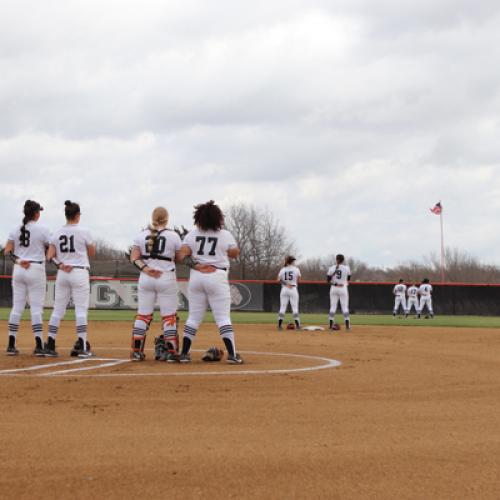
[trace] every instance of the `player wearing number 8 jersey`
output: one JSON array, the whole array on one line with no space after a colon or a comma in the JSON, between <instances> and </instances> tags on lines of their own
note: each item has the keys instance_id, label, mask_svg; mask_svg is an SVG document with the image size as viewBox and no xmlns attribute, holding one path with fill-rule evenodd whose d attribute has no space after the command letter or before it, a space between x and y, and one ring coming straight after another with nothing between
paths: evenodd
<instances>
[{"instance_id":1,"label":"player wearing number 8 jersey","mask_svg":"<svg viewBox=\"0 0 500 500\"><path fill-rule=\"evenodd\" d=\"M228 364L242 364L242 360L236 352L233 328L230 317L230 307L231 303L230 290L228 279L229 259L238 257L239 251L235 240L231 233L223 228L224 218L220 208L212 201L195 206L194 219L196 228L187 234L183 242L180 259L187 257L191 267L188 289L189 313L184 329L182 350L180 358L181 363L190 362L189 350L209 304L228 353Z\"/></svg>"},{"instance_id":2,"label":"player wearing number 8 jersey","mask_svg":"<svg viewBox=\"0 0 500 500\"><path fill-rule=\"evenodd\" d=\"M288 304L290 303L295 324L296 329L300 329L299 308L298 282L301 276L299 268L292 264L297 260L292 256L287 256L285 260L285 266L279 271L278 280L282 286L280 294L280 308L278 318L278 329L282 330L282 326Z\"/></svg>"},{"instance_id":3,"label":"player wearing number 8 jersey","mask_svg":"<svg viewBox=\"0 0 500 500\"><path fill-rule=\"evenodd\" d=\"M58 268L55 286L55 295L54 308L49 321L48 338L45 351L47 356L57 356L55 345L60 322L64 317L71 298L75 308L77 340L71 354L72 356L85 357L92 356L90 345L87 341L87 323L90 287L89 278L89 257L95 256L95 246L89 231L79 225L81 215L79 204L69 201L65 201L65 216L68 223L53 234L47 256Z\"/></svg>"},{"instance_id":4,"label":"player wearing number 8 jersey","mask_svg":"<svg viewBox=\"0 0 500 500\"><path fill-rule=\"evenodd\" d=\"M17 226L9 233L7 243L5 247L5 255L10 256L14 263L12 280L13 300L13 305L8 324L9 340L7 351L7 355L17 355L16 340L22 314L25 308L27 298L29 301L33 334L35 338L35 347L34 354L38 356L44 356L42 336L43 331L42 322L43 305L46 288L45 259L46 248L49 244L50 234L49 229L38 223L42 207L36 201L26 200L24 207L23 225Z\"/></svg>"},{"instance_id":5,"label":"player wearing number 8 jersey","mask_svg":"<svg viewBox=\"0 0 500 500\"><path fill-rule=\"evenodd\" d=\"M132 247L130 259L141 272L138 287L138 309L132 333L132 341L131 360L140 361L145 358L144 349L146 334L152 320L155 303L158 302L162 319L162 327L163 333L157 339L155 347L155 359L170 362L176 362L178 353L178 342L176 316L178 301L178 292L175 261L181 247L181 239L177 233L167 228L169 216L168 211L163 207L158 207L153 210L151 225L137 236Z\"/></svg>"},{"instance_id":6,"label":"player wearing number 8 jersey","mask_svg":"<svg viewBox=\"0 0 500 500\"><path fill-rule=\"evenodd\" d=\"M339 301L344 318L346 330L350 330L348 283L351 277L351 272L349 266L345 265L344 263L345 257L341 254L336 255L336 256L336 265L330 267L327 273L327 281L331 284L330 294L329 328L333 330L339 329L335 322L335 315Z\"/></svg>"}]
</instances>

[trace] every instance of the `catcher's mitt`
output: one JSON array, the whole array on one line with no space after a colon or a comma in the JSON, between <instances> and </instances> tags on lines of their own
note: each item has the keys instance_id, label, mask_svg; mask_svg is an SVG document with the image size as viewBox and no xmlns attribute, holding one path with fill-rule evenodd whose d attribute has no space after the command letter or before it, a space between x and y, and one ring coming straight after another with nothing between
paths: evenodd
<instances>
[{"instance_id":1,"label":"catcher's mitt","mask_svg":"<svg viewBox=\"0 0 500 500\"><path fill-rule=\"evenodd\" d=\"M295 325L292 323L288 323L286 327L287 330L293 330L295 329Z\"/></svg>"},{"instance_id":2,"label":"catcher's mitt","mask_svg":"<svg viewBox=\"0 0 500 500\"><path fill-rule=\"evenodd\" d=\"M216 346L212 346L206 351L202 357L202 361L209 362L214 362L221 361L224 355L224 351Z\"/></svg>"},{"instance_id":3,"label":"catcher's mitt","mask_svg":"<svg viewBox=\"0 0 500 500\"><path fill-rule=\"evenodd\" d=\"M333 330L337 331L341 330L341 328L339 324L334 324L331 328L331 330Z\"/></svg>"}]
</instances>

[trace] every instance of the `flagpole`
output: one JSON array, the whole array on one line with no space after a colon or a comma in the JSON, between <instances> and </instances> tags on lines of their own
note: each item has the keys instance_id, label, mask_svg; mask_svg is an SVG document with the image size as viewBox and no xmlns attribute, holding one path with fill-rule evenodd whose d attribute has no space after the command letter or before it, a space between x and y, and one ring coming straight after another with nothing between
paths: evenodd
<instances>
[{"instance_id":1,"label":"flagpole","mask_svg":"<svg viewBox=\"0 0 500 500\"><path fill-rule=\"evenodd\" d=\"M441 282L445 283L444 282L444 276L445 256L444 238L443 223L443 211L442 209L439 215L440 217L441 241Z\"/></svg>"}]
</instances>

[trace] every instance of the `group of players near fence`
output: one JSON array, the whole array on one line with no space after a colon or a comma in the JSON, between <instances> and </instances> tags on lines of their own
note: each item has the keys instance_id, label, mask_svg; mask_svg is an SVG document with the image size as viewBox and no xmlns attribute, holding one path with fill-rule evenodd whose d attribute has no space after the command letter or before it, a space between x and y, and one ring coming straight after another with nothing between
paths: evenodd
<instances>
[{"instance_id":1,"label":"group of players near fence","mask_svg":"<svg viewBox=\"0 0 500 500\"><path fill-rule=\"evenodd\" d=\"M237 365L244 362L237 352L230 314L231 298L228 278L229 260L238 258L240 251L232 234L224 228L224 217L222 211L212 200L194 207L194 228L181 239L178 233L168 228L169 214L163 206L153 209L150 225L135 237L129 258L140 271L138 286L138 309L132 329L130 358L134 361L144 361L146 336L152 322L155 304L159 305L162 322L162 332L155 340L155 359L172 363L189 363L191 347L209 305L227 353L226 363ZM75 309L77 338L70 355L84 358L93 356L87 334L90 287L89 274L90 266L89 259L95 255L96 248L89 231L80 225L81 212L78 203L66 201L64 209L66 224L51 235L48 228L38 222L43 208L37 201L28 200L24 203L24 220L9 233L5 254L15 263L12 277L13 305L9 318L7 355L17 355L16 339L26 302L29 301L33 334L35 338L34 356L57 357L56 340L60 323L71 299ZM335 315L339 302L344 319L346 330L350 330L348 285L352 274L343 255L337 254L336 263L327 270L327 280L330 284L329 330L339 330ZM282 285L277 329L282 330L287 307L290 302L294 320L289 326L300 329L298 285L301 271L294 264L296 259L289 255L277 278ZM176 263L183 263L190 268L188 288L189 313L183 329L182 344L179 339L177 310L178 302L178 290L176 276ZM46 289L45 260L57 267L54 306L48 325L47 341L43 343L43 307ZM212 347L202 358L206 361L220 361L223 350Z\"/></svg>"}]
</instances>

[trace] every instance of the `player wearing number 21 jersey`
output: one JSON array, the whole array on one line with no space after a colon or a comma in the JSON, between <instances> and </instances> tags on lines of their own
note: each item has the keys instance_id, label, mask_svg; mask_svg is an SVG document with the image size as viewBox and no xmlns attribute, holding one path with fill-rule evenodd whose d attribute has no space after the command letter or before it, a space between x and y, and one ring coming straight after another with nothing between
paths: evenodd
<instances>
[{"instance_id":1,"label":"player wearing number 21 jersey","mask_svg":"<svg viewBox=\"0 0 500 500\"><path fill-rule=\"evenodd\" d=\"M16 345L16 339L20 324L22 314L25 308L27 299L29 300L33 334L35 338L35 346L34 355L39 356L44 356L42 317L46 286L45 259L46 248L49 244L50 234L49 230L38 222L42 208L38 202L27 200L24 206L24 215L23 224L15 227L9 234L7 243L5 247L5 255L10 255L14 263L12 280L13 306L10 314L8 327L9 333L9 342L6 354L11 356L19 354Z\"/></svg>"},{"instance_id":2,"label":"player wearing number 21 jersey","mask_svg":"<svg viewBox=\"0 0 500 500\"><path fill-rule=\"evenodd\" d=\"M186 235L181 248L180 259L187 258L191 268L188 289L189 315L184 327L183 344L180 359L180 363L187 363L191 360L189 350L209 304L228 353L227 363L240 365L243 361L236 351L234 334L230 316L231 299L230 294L230 286L228 281L229 259L238 257L239 251L235 240L231 233L223 228L224 219L221 210L213 201L195 206L194 220L196 227Z\"/></svg>"},{"instance_id":3,"label":"player wearing number 21 jersey","mask_svg":"<svg viewBox=\"0 0 500 500\"><path fill-rule=\"evenodd\" d=\"M71 354L72 356L85 357L92 356L90 345L87 341L87 324L90 288L89 277L89 256L93 257L95 253L95 246L89 231L80 226L80 208L78 204L70 201L65 201L65 213L67 224L53 234L47 257L55 264L58 269L55 286L54 308L49 321L49 328L47 344L45 351L47 356L57 356L55 345L60 322L64 317L71 298L75 308L77 340Z\"/></svg>"}]
</instances>

